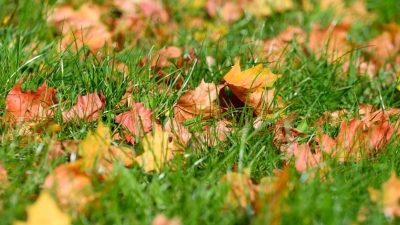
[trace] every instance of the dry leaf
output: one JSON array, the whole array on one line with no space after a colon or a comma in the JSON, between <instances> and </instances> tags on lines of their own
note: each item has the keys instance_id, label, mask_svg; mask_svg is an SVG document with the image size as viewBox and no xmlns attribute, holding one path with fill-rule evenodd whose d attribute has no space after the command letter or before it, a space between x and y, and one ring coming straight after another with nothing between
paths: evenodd
<instances>
[{"instance_id":1,"label":"dry leaf","mask_svg":"<svg viewBox=\"0 0 400 225\"><path fill-rule=\"evenodd\" d=\"M400 181L396 176L395 172L392 172L392 173L388 181L385 182L382 186L382 190L380 191L369 187L368 189L370 196L371 201L378 203L381 208L386 216L391 218L396 217L400 218Z\"/></svg>"},{"instance_id":2,"label":"dry leaf","mask_svg":"<svg viewBox=\"0 0 400 225\"><path fill-rule=\"evenodd\" d=\"M124 131L123 133L125 138L129 143L134 144L135 140L135 137L140 137L151 130L152 124L152 110L144 108L144 102L138 103L133 104L131 110L118 115L117 116L115 122L121 124L123 128L127 129L129 132Z\"/></svg>"},{"instance_id":3,"label":"dry leaf","mask_svg":"<svg viewBox=\"0 0 400 225\"><path fill-rule=\"evenodd\" d=\"M83 170L87 170L91 171L94 167L96 172L108 172L112 171L114 162L122 162L125 166L129 166L133 164L133 155L130 149L118 146L111 146L111 133L109 128L107 127L100 121L97 128L95 132L89 131L85 139L80 142L78 148L78 153L81 158L76 162L81 164Z\"/></svg>"},{"instance_id":4,"label":"dry leaf","mask_svg":"<svg viewBox=\"0 0 400 225\"><path fill-rule=\"evenodd\" d=\"M331 25L325 28L321 28L318 24L313 24L309 39L309 45L316 55L323 55L327 54L329 57L328 59L332 62L340 58L342 60L348 59L350 56L348 53L344 58L343 56L349 51L351 46L348 45L346 37L351 25L347 24L336 24L332 23Z\"/></svg>"},{"instance_id":5,"label":"dry leaf","mask_svg":"<svg viewBox=\"0 0 400 225\"><path fill-rule=\"evenodd\" d=\"M91 93L84 96L78 95L78 99L76 104L68 111L66 112L62 112L63 119L65 123L71 121L71 120L76 121L80 119L87 121L85 122L90 122L94 121L98 119L99 115L105 106L105 98L101 93L100 98L97 93Z\"/></svg>"},{"instance_id":6,"label":"dry leaf","mask_svg":"<svg viewBox=\"0 0 400 225\"><path fill-rule=\"evenodd\" d=\"M203 132L199 134L195 134L197 138L199 138L202 142L207 144L207 146L212 147L210 146L215 146L220 142L224 141L227 137L228 134L232 133L233 129L229 126L233 125L228 121L224 119L220 120L215 124L208 125L205 127Z\"/></svg>"},{"instance_id":7,"label":"dry leaf","mask_svg":"<svg viewBox=\"0 0 400 225\"><path fill-rule=\"evenodd\" d=\"M202 116L203 120L204 119L217 116L220 114L220 108L216 105L216 100L220 91L225 85L216 85L213 83L207 83L202 80L199 86L194 90L188 90L185 94L181 96L176 105L174 110L175 118L179 123L197 116Z\"/></svg>"},{"instance_id":8,"label":"dry leaf","mask_svg":"<svg viewBox=\"0 0 400 225\"><path fill-rule=\"evenodd\" d=\"M250 176L249 172L245 173L239 173L233 172L223 175L220 180L223 182L230 183L230 189L228 193L225 201L228 206L235 208L239 207L243 209L248 205L252 204L256 201L257 193L256 185L252 181L249 176Z\"/></svg>"},{"instance_id":9,"label":"dry leaf","mask_svg":"<svg viewBox=\"0 0 400 225\"><path fill-rule=\"evenodd\" d=\"M275 98L274 95L274 90L265 90L273 86L275 82L282 75L277 75L272 73L268 68L264 68L261 63L255 67L242 71L240 67L240 60L237 60L233 67L223 78L227 83L232 92L243 102L251 106L256 114L260 114L262 112L266 112L267 115L272 110L272 106ZM276 107L279 108L283 107L283 103L278 96L276 99L277 102Z\"/></svg>"},{"instance_id":10,"label":"dry leaf","mask_svg":"<svg viewBox=\"0 0 400 225\"><path fill-rule=\"evenodd\" d=\"M277 1L273 0L249 0L246 5L244 3L244 8L248 10L256 17L268 16L272 15L273 12L277 12L279 13L292 9L294 6L292 0L281 0Z\"/></svg>"},{"instance_id":11,"label":"dry leaf","mask_svg":"<svg viewBox=\"0 0 400 225\"><path fill-rule=\"evenodd\" d=\"M6 185L7 187L8 179L7 171L4 167L2 163L0 163L0 194L1 192L5 187Z\"/></svg>"},{"instance_id":12,"label":"dry leaf","mask_svg":"<svg viewBox=\"0 0 400 225\"><path fill-rule=\"evenodd\" d=\"M164 163L172 159L176 154L180 154L180 152L176 151L176 147L173 142L169 142L169 136L167 132L164 132L160 126L155 126L153 130L153 134L151 133L146 134L142 141L144 150L143 154L136 157L136 162L147 172L155 170L159 172L163 169Z\"/></svg>"},{"instance_id":13,"label":"dry leaf","mask_svg":"<svg viewBox=\"0 0 400 225\"><path fill-rule=\"evenodd\" d=\"M192 134L179 122L174 118L170 118L165 125L165 129L169 134L171 138L177 137L177 138L182 145L185 146L189 143L189 141L192 136Z\"/></svg>"},{"instance_id":14,"label":"dry leaf","mask_svg":"<svg viewBox=\"0 0 400 225\"><path fill-rule=\"evenodd\" d=\"M42 191L39 196L35 203L27 207L27 211L28 217L26 222L17 221L12 224L16 225L71 225L71 217L63 213L51 196L46 191Z\"/></svg>"},{"instance_id":15,"label":"dry leaf","mask_svg":"<svg viewBox=\"0 0 400 225\"><path fill-rule=\"evenodd\" d=\"M82 212L87 206L94 198L94 192L91 180L89 176L84 172L80 170L79 164L75 163L69 163L67 164L63 164L59 166L51 173L47 176L44 182L43 187L52 193L54 193L57 198L60 205L74 211L78 212Z\"/></svg>"},{"instance_id":16,"label":"dry leaf","mask_svg":"<svg viewBox=\"0 0 400 225\"><path fill-rule=\"evenodd\" d=\"M67 46L73 43L76 44L70 49L74 50L76 46L79 49L86 45L88 45L93 52L96 52L102 48L105 44L109 45L112 43L111 34L108 30L106 25L101 22L101 17L104 10L100 7L91 3L85 3L79 7L76 11L72 5L56 6L48 17L48 22L63 32L62 46L62 50L65 50Z\"/></svg>"},{"instance_id":17,"label":"dry leaf","mask_svg":"<svg viewBox=\"0 0 400 225\"><path fill-rule=\"evenodd\" d=\"M17 83L10 91L7 95L5 100L7 115L6 113L6 117L3 117L3 122L20 123L25 122L42 120L53 117L54 109L50 107L57 103L56 94L57 90L48 87L45 81L37 90L33 91L28 91L24 92L21 87L22 79L17 82Z\"/></svg>"},{"instance_id":18,"label":"dry leaf","mask_svg":"<svg viewBox=\"0 0 400 225\"><path fill-rule=\"evenodd\" d=\"M152 223L152 225L181 225L181 222L179 218L175 218L171 219L166 218L163 214L158 214L154 219Z\"/></svg>"},{"instance_id":19,"label":"dry leaf","mask_svg":"<svg viewBox=\"0 0 400 225\"><path fill-rule=\"evenodd\" d=\"M163 49L157 54L159 55L154 55L152 60L151 62L151 66L154 67L164 68L163 67L174 65L168 60L175 58L175 59L180 57L182 55L182 51L181 48L175 46L171 46Z\"/></svg>"}]
</instances>

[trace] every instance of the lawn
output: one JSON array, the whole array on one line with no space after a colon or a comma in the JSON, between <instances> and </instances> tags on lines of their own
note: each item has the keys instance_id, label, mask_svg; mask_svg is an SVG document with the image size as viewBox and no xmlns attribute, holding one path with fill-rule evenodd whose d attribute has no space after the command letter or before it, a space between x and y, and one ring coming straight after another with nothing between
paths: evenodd
<instances>
[{"instance_id":1,"label":"lawn","mask_svg":"<svg viewBox=\"0 0 400 225\"><path fill-rule=\"evenodd\" d=\"M400 120L400 5L398 0L264 0L225 1L221 0L98 0L88 1L70 0L60 1L0 0L0 114L2 121L0 128L0 224L150 224L155 225L212 224L400 224L400 157L399 152Z\"/></svg>"}]
</instances>

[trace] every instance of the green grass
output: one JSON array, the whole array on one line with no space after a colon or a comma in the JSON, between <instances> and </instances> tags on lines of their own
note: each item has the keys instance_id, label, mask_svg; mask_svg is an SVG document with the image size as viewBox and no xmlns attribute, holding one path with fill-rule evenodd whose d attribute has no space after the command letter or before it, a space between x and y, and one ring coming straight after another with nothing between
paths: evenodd
<instances>
[{"instance_id":1,"label":"green grass","mask_svg":"<svg viewBox=\"0 0 400 225\"><path fill-rule=\"evenodd\" d=\"M243 68L250 68L261 61L254 62L256 55L253 40L273 38L290 25L297 25L308 31L312 22L329 20L329 13L316 10L308 13L296 9L285 13L273 15L266 19L256 20L247 14L239 20L232 24L226 35L214 42L209 39L199 41L194 38L195 29L182 26L172 32L176 38L173 43L156 43L150 38L105 56L100 60L88 53L87 49L79 50L85 56L81 58L71 44L71 51L58 52L56 32L46 22L46 11L54 2L21 0L17 1L0 0L0 24L6 16L12 15L10 22L0 25L0 116L5 114L5 96L19 79L25 75L24 89L34 90L45 81L49 86L57 89L58 106L55 121L62 123L61 110L71 108L79 94L102 92L106 98L107 104L101 115L102 120L114 130L121 128L114 122L117 114L128 109L114 109L129 86L129 80L138 87L133 94L136 102L145 102L145 107L153 110L154 119L159 119L161 124L166 122L174 104L189 87L196 87L203 78L209 82L218 82L228 72L236 57L240 56ZM73 214L74 224L150 224L158 212L170 217L179 216L184 224L267 224L264 214L256 215L251 206L242 212L224 209L224 202L230 185L220 182L221 176L236 166L250 167L252 171L251 177L257 182L263 177L271 175L274 169L282 169L284 164L283 157L273 143L273 133L267 128L277 120L268 119L260 130L252 128L253 116L250 109L237 109L232 132L226 140L211 147L201 144L194 138L185 150L185 154L174 158L175 169L167 167L160 173L146 173L138 165L128 169L116 164L116 177L107 181L95 181L94 188L99 193L95 203L89 205L88 213ZM290 170L290 181L293 186L289 194L282 199L282 224L349 224L355 221L360 208L365 207L370 211L364 224L398 224L400 220L388 220L377 206L369 200L368 187L380 188L393 170L400 175L399 141L394 138L376 158L357 162L340 163L334 160L327 161L330 171L325 181L318 178L308 179L309 173L300 174L291 165ZM400 93L396 88L396 82L386 82L392 75L382 70L373 80L355 75L355 65L348 76L343 76L340 62L329 63L326 55L319 56L307 55L294 46L282 66L274 68L273 72L285 75L276 83L277 92L288 104L283 114L297 113L292 126L300 128L308 139L316 133L315 121L328 110L346 109L355 116L358 104L368 103L378 107L400 107ZM11 128L4 123L0 129L3 136L0 146L0 160L8 171L9 185L0 195L0 224L12 224L13 220L26 220L26 207L35 201L45 178L54 168L68 161L65 156L52 163L47 161L48 143L31 140L27 141L15 131L12 139L5 138L4 134ZM140 59L167 45L190 46L196 50L200 61L187 71L171 67L164 72L173 79L177 73L188 84L180 91L175 89L175 84L167 79L158 80L150 76L149 64L140 69ZM392 22L400 23L398 0L369 1L367 7L378 16L376 22L365 25L355 25L350 33L355 40L368 40L378 35L382 24ZM96 127L97 123L68 123L65 129L56 135L58 139L83 139L88 131ZM193 9L183 12L175 1L167 1L178 22L183 22L185 14L206 15L202 9ZM129 71L126 77L114 66L115 60L127 64ZM190 122L193 131L200 130L205 123L198 119ZM216 65L209 69L204 60L207 55L216 58ZM327 127L327 132L334 137L338 132L338 127ZM158 83L164 83L170 87L168 92L157 88ZM42 134L43 139L50 138L50 134ZM212 126L217 119L206 121ZM141 149L139 142L133 149ZM359 49L350 54L359 54Z\"/></svg>"}]
</instances>

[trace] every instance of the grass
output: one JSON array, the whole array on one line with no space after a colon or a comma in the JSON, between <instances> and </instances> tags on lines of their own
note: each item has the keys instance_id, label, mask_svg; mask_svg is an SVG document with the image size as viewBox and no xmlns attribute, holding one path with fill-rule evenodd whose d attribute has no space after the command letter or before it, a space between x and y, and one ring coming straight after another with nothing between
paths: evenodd
<instances>
[{"instance_id":1,"label":"grass","mask_svg":"<svg viewBox=\"0 0 400 225\"><path fill-rule=\"evenodd\" d=\"M58 37L46 21L46 11L55 2L22 0L16 1L0 0L0 23L9 15L11 20L2 24L0 30L0 116L5 113L5 98L8 92L21 77L25 76L24 89L34 90L45 81L49 86L57 89L60 104L54 120L62 124L61 110L71 108L79 94L102 92L106 98L107 104L101 115L103 121L113 129L121 128L114 122L116 115L126 110L115 108L129 86L129 81L138 86L133 96L137 102L145 102L145 106L153 111L154 118L164 124L172 113L171 108L188 87L196 87L202 79L218 83L229 70L236 57L241 56L243 67L249 68L257 63L254 40L272 38L291 25L296 25L308 30L314 21L330 21L329 12L315 10L310 13L296 10L274 15L266 19L256 20L247 14L226 29L228 33L215 41L206 35L204 40L195 40L196 28L183 26L185 14L204 15L203 11L195 8L184 13L175 1L167 1L181 25L171 33L176 37L173 41L159 44L154 36L110 54L103 50L104 57L100 60L84 49L77 53L72 44L66 52L58 52ZM211 147L197 143L195 138L185 150L185 154L174 159L175 168L166 167L161 173L146 173L138 165L128 169L116 164L116 176L112 180L95 183L94 187L99 194L96 203L89 205L88 213L73 214L74 224L150 224L158 212L170 217L179 216L185 224L267 224L267 219L264 214L256 215L251 206L242 212L222 209L230 185L220 182L221 176L239 165L239 169L250 167L255 181L272 174L273 169L283 169L283 157L272 143L273 134L267 127L276 121L272 119L266 121L263 128L256 130L252 127L253 116L250 109L237 110L237 121L233 122L233 131L227 140ZM369 200L368 187L380 188L393 170L400 175L399 141L394 138L376 158L357 162L340 163L333 160L327 162L330 169L326 179L308 179L309 173L300 174L290 166L290 181L294 188L282 201L283 209L282 224L349 224L355 221L360 208L365 207L370 211L364 224L396 224L400 221L386 218L377 205ZM400 107L400 94L394 83L385 82L391 75L381 69L373 80L355 75L356 66L352 65L349 75L344 77L340 62L329 63L326 56L305 55L299 48L293 47L282 65L273 69L274 73L285 74L276 84L277 93L289 104L283 114L297 113L292 126L302 130L309 137L316 133L315 121L328 110L347 109L354 116L358 105L367 103L380 107ZM56 167L68 161L66 157L60 158L54 164L47 161L48 144L42 141L26 140L15 131L12 139L5 138L5 133L11 128L4 123L0 129L3 136L0 146L0 160L8 171L9 185L0 195L0 224L11 224L14 220L26 220L26 207L35 201L45 178ZM211 56L216 60L215 66L208 68L203 59L187 70L172 68L166 70L167 77L178 74L188 84L181 90L175 90L173 82L152 77L149 65L139 68L140 60L164 45L189 46L195 49L200 59ZM350 33L355 40L368 40L378 35L382 24L400 21L398 14L399 5L396 0L375 1L369 0L367 4L369 10L378 14L376 22L362 26L355 24ZM89 130L95 128L97 124L82 122L68 123L65 129L56 135L58 139L83 139ZM116 61L126 63L128 72L126 77L113 65ZM188 122L194 131L201 129L205 122L197 119ZM333 136L337 135L339 127L328 127L326 131ZM156 88L159 83L165 83L169 91ZM355 50L348 54L357 55L362 50ZM206 121L212 126L217 119ZM52 137L48 134L42 134L43 139ZM140 143L132 148L140 149Z\"/></svg>"}]
</instances>

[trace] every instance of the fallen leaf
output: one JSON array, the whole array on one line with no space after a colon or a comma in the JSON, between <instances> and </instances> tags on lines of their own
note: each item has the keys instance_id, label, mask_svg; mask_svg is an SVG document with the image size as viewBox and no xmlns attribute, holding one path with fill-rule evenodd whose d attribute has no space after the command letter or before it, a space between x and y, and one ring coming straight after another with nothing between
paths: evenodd
<instances>
[{"instance_id":1,"label":"fallen leaf","mask_svg":"<svg viewBox=\"0 0 400 225\"><path fill-rule=\"evenodd\" d=\"M144 150L143 154L136 157L135 159L138 164L143 167L144 170L148 172L155 170L159 172L163 169L164 163L172 159L176 154L180 154L180 151L176 151L176 148L173 142L170 142L168 133L162 130L161 126L155 126L153 130L153 134L148 132L143 139L142 137L142 142Z\"/></svg>"},{"instance_id":2,"label":"fallen leaf","mask_svg":"<svg viewBox=\"0 0 400 225\"><path fill-rule=\"evenodd\" d=\"M314 24L310 33L309 39L309 43L308 43L310 47L317 56L323 55L327 55L330 62L340 59L344 61L350 57L350 54L344 55L352 48L347 42L347 34L352 24L337 24L333 23L328 26L322 29L318 24Z\"/></svg>"},{"instance_id":3,"label":"fallen leaf","mask_svg":"<svg viewBox=\"0 0 400 225\"><path fill-rule=\"evenodd\" d=\"M239 173L233 172L223 175L219 181L230 184L230 188L228 193L226 197L225 204L233 208L240 208L244 209L247 205L251 205L256 201L257 195L257 187L250 178L250 174L245 169L245 173Z\"/></svg>"},{"instance_id":4,"label":"fallen leaf","mask_svg":"<svg viewBox=\"0 0 400 225\"><path fill-rule=\"evenodd\" d=\"M152 223L152 225L181 225L181 222L179 218L175 218L171 219L166 218L163 214L158 214L154 219Z\"/></svg>"},{"instance_id":5,"label":"fallen leaf","mask_svg":"<svg viewBox=\"0 0 400 225\"><path fill-rule=\"evenodd\" d=\"M129 143L134 144L135 142L135 137L142 137L146 133L150 131L152 126L152 110L144 108L144 102L138 103L133 104L131 110L118 115L117 116L115 122L120 123L122 127L128 130L129 132L124 131L123 134L125 138Z\"/></svg>"},{"instance_id":6,"label":"fallen leaf","mask_svg":"<svg viewBox=\"0 0 400 225\"><path fill-rule=\"evenodd\" d=\"M258 216L257 220L266 221L270 222L267 224L277 225L281 224L281 214L282 209L281 200L289 193L290 187L289 183L290 171L288 166L284 166L283 170L274 170L274 175L272 176L262 178L257 186L258 195L258 199L255 203L255 210ZM263 209L267 210L264 212L259 212Z\"/></svg>"},{"instance_id":7,"label":"fallen leaf","mask_svg":"<svg viewBox=\"0 0 400 225\"><path fill-rule=\"evenodd\" d=\"M45 81L37 90L33 91L22 91L22 79L17 82L17 83L10 91L7 95L5 101L6 109L7 113L5 117L3 117L3 122L11 122L11 124L27 122L34 121L39 121L47 118L51 118L54 113L54 108L50 107L57 103L56 95L56 90L47 86Z\"/></svg>"},{"instance_id":8,"label":"fallen leaf","mask_svg":"<svg viewBox=\"0 0 400 225\"><path fill-rule=\"evenodd\" d=\"M271 88L275 82L282 75L277 75L272 73L269 68L264 68L261 63L255 67L242 71L240 67L240 60L237 60L233 67L223 78L226 82L231 91L243 102L247 104L252 107L254 112L257 114L264 112L268 115L268 112L272 111L274 100L276 100L277 104L277 108L283 107L283 101L278 97L275 98L274 90L268 90L265 88Z\"/></svg>"},{"instance_id":9,"label":"fallen leaf","mask_svg":"<svg viewBox=\"0 0 400 225\"><path fill-rule=\"evenodd\" d=\"M395 172L392 172L392 173L389 179L384 183L383 184L381 190L376 190L372 188L369 187L368 189L370 196L371 201L377 203L382 209L385 215L390 218L396 217L400 217L400 181L396 176Z\"/></svg>"},{"instance_id":10,"label":"fallen leaf","mask_svg":"<svg viewBox=\"0 0 400 225\"><path fill-rule=\"evenodd\" d=\"M76 11L73 5L55 5L55 8L51 12L47 20L49 23L64 33L61 43L62 50L64 50L74 42L75 46L69 49L81 48L85 45L89 46L92 52L96 53L106 44L109 46L112 42L111 38L112 36L106 25L101 22L101 19L104 9L97 5L92 3L86 3L81 5Z\"/></svg>"},{"instance_id":11,"label":"fallen leaf","mask_svg":"<svg viewBox=\"0 0 400 225\"><path fill-rule=\"evenodd\" d=\"M225 140L228 136L234 130L230 127L232 126L231 122L230 122L225 119L220 120L214 124L207 125L203 132L198 134L196 134L196 136L201 142L206 143L208 147L216 146L219 143Z\"/></svg>"},{"instance_id":12,"label":"fallen leaf","mask_svg":"<svg viewBox=\"0 0 400 225\"><path fill-rule=\"evenodd\" d=\"M87 206L94 198L94 192L91 180L89 176L84 172L80 168L79 164L75 163L67 163L59 166L51 173L46 177L43 186L44 189L50 191L48 192L54 193L60 205L72 211L81 212L85 210Z\"/></svg>"},{"instance_id":13,"label":"fallen leaf","mask_svg":"<svg viewBox=\"0 0 400 225\"><path fill-rule=\"evenodd\" d=\"M78 95L78 99L76 104L68 111L66 112L62 112L62 116L65 123L73 120L74 121L83 120L87 122L91 122L97 120L99 116L99 115L105 106L105 98L101 93L100 98L97 93L91 93L84 96Z\"/></svg>"},{"instance_id":14,"label":"fallen leaf","mask_svg":"<svg viewBox=\"0 0 400 225\"><path fill-rule=\"evenodd\" d=\"M111 133L109 128L104 125L100 120L97 128L95 132L89 131L85 139L80 142L78 148L78 154L81 158L76 162L81 164L81 168L85 171L92 171L94 168L96 172L104 173L107 174L112 171L114 162L121 162L125 166L129 166L133 164L133 155L130 149L128 148L117 146L111 146Z\"/></svg>"},{"instance_id":15,"label":"fallen leaf","mask_svg":"<svg viewBox=\"0 0 400 225\"><path fill-rule=\"evenodd\" d=\"M294 6L292 0L283 0L279 1L269 0L250 0L244 6L244 8L248 10L256 17L270 16L271 15L275 12L279 13L292 9Z\"/></svg>"},{"instance_id":16,"label":"fallen leaf","mask_svg":"<svg viewBox=\"0 0 400 225\"><path fill-rule=\"evenodd\" d=\"M164 68L163 67L174 65L169 61L170 59L179 58L182 54L182 49L178 47L174 46L170 46L161 50L157 55L153 55L153 58L151 62L151 66L154 67Z\"/></svg>"},{"instance_id":17,"label":"fallen leaf","mask_svg":"<svg viewBox=\"0 0 400 225\"><path fill-rule=\"evenodd\" d=\"M207 83L202 80L198 87L194 90L190 90L180 97L174 109L175 117L174 117L179 123L197 116L202 116L202 119L205 119L220 115L220 109L216 103L217 98L220 91L225 85L216 85L213 83Z\"/></svg>"},{"instance_id":18,"label":"fallen leaf","mask_svg":"<svg viewBox=\"0 0 400 225\"><path fill-rule=\"evenodd\" d=\"M174 118L170 118L165 125L165 131L167 131L169 133L170 137L177 137L177 138L182 145L185 146L189 143L189 141L192 136L192 134L179 122Z\"/></svg>"},{"instance_id":19,"label":"fallen leaf","mask_svg":"<svg viewBox=\"0 0 400 225\"><path fill-rule=\"evenodd\" d=\"M27 207L27 211L28 217L26 222L17 221L12 224L16 225L71 225L71 219L69 215L64 214L50 195L46 191L42 191L39 196L35 203Z\"/></svg>"},{"instance_id":20,"label":"fallen leaf","mask_svg":"<svg viewBox=\"0 0 400 225\"><path fill-rule=\"evenodd\" d=\"M2 163L0 163L0 194L4 189L6 185L7 187L8 179L7 171L4 167Z\"/></svg>"}]
</instances>

